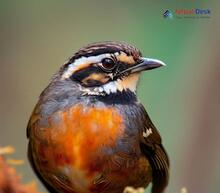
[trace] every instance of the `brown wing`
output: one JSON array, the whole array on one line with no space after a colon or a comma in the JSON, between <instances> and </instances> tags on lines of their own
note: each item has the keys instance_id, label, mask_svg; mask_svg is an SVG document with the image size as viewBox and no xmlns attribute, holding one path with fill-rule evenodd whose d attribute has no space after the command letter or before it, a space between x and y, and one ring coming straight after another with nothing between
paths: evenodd
<instances>
[{"instance_id":1,"label":"brown wing","mask_svg":"<svg viewBox=\"0 0 220 193\"><path fill-rule=\"evenodd\" d=\"M143 110L145 115L145 126L143 129L143 133L142 133L140 146L141 150L148 159L152 168L152 185L153 183L152 189L152 193L162 193L167 185L168 184L169 176L169 161L168 156L164 148L161 143L161 138L156 128L153 124L145 110Z\"/></svg>"}]
</instances>

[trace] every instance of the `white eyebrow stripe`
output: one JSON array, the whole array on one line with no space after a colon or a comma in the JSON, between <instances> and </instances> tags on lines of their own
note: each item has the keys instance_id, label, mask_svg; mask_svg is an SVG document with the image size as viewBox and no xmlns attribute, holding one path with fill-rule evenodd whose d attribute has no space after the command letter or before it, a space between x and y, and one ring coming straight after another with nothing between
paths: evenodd
<instances>
[{"instance_id":1,"label":"white eyebrow stripe","mask_svg":"<svg viewBox=\"0 0 220 193\"><path fill-rule=\"evenodd\" d=\"M90 62L88 63L92 62L90 63L100 62L103 58L108 57L111 55L109 54L101 54L101 55L86 57L84 57L84 56L80 58L75 60L71 65L70 63L70 66L74 66L76 67L84 63L86 63Z\"/></svg>"},{"instance_id":2,"label":"white eyebrow stripe","mask_svg":"<svg viewBox=\"0 0 220 193\"><path fill-rule=\"evenodd\" d=\"M96 63L100 62L103 58L110 57L110 54L102 54L100 55L94 56L84 57L84 56L78 59L76 59L73 63L69 64L68 68L67 69L63 75L62 74L62 79L64 79L68 78L77 70L80 65L87 63Z\"/></svg>"},{"instance_id":3,"label":"white eyebrow stripe","mask_svg":"<svg viewBox=\"0 0 220 193\"><path fill-rule=\"evenodd\" d=\"M108 53L102 54L96 56L92 56L86 57L83 56L75 60L73 63L69 64L68 68L67 69L62 76L62 79L66 79L70 77L78 68L81 65L87 63L97 63L101 61L103 59L107 57L111 57L113 55L117 56L121 54L127 54L122 51L119 52L112 53Z\"/></svg>"}]
</instances>

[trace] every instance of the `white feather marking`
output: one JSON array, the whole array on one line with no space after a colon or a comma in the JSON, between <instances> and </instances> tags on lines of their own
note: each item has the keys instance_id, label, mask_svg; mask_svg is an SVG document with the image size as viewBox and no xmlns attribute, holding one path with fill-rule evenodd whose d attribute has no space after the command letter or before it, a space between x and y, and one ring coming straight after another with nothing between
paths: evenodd
<instances>
[{"instance_id":1,"label":"white feather marking","mask_svg":"<svg viewBox=\"0 0 220 193\"><path fill-rule=\"evenodd\" d=\"M147 138L149 135L153 133L151 128L149 128L145 130L147 131L145 132L143 132L143 137Z\"/></svg>"},{"instance_id":2,"label":"white feather marking","mask_svg":"<svg viewBox=\"0 0 220 193\"><path fill-rule=\"evenodd\" d=\"M81 87L81 89L84 93L84 95L104 95L112 93L116 93L118 91L122 92L124 90L129 90L133 92L136 92L137 82L138 84L139 76L141 74L133 74L127 77L122 78L124 79L119 79L115 81L112 81L108 83L98 87L92 88L87 88Z\"/></svg>"},{"instance_id":3,"label":"white feather marking","mask_svg":"<svg viewBox=\"0 0 220 193\"><path fill-rule=\"evenodd\" d=\"M102 59L108 57L110 57L110 54L101 54L101 55L86 57L82 57L78 59L77 59L72 63L71 63L66 71L62 76L62 79L65 79L70 77L81 65L93 63L97 63L101 62Z\"/></svg>"},{"instance_id":4,"label":"white feather marking","mask_svg":"<svg viewBox=\"0 0 220 193\"><path fill-rule=\"evenodd\" d=\"M104 85L103 86L103 90L108 94L112 93L116 93L117 92L117 88L115 82L115 81L111 82L110 82Z\"/></svg>"}]
</instances>

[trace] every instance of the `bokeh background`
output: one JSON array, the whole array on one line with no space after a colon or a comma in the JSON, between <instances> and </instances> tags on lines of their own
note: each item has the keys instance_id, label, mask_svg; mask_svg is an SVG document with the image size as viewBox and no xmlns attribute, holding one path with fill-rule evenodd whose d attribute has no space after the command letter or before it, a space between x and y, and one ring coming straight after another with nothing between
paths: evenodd
<instances>
[{"instance_id":1,"label":"bokeh background","mask_svg":"<svg viewBox=\"0 0 220 193\"><path fill-rule=\"evenodd\" d=\"M26 151L27 147L26 130L27 121L40 93L48 83L52 75L78 48L92 42L106 40L118 40L130 43L140 48L145 56L161 59L166 63L168 67L144 73L139 85L138 94L145 107L162 135L164 144L170 156L171 164L171 171L170 182L166 192L177 193L182 187L186 187L190 193L216 193L220 191L220 103L220 20L220 1L198 0L168 0L148 1L144 0L134 1L129 0L119 1L115 0L109 1L82 0L78 1L62 0L15 1L0 0L0 7L0 122L0 146L13 145L16 149L16 153L12 156L17 159L25 159L25 164L17 167L17 171L22 174L24 182L36 180L41 191L46 192L41 183L37 180L26 159ZM211 18L189 19L164 19L162 15L166 9L173 10L180 8L202 8L211 10Z\"/></svg>"}]
</instances>

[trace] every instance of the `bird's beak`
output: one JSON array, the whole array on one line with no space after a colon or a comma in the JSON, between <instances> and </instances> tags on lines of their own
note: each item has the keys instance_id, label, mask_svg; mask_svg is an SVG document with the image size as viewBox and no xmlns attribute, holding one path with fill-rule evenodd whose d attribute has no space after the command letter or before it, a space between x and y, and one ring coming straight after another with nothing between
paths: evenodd
<instances>
[{"instance_id":1,"label":"bird's beak","mask_svg":"<svg viewBox=\"0 0 220 193\"><path fill-rule=\"evenodd\" d=\"M160 67L165 66L167 65L163 62L159 60L155 59L148 58L144 58L142 57L140 61L136 64L124 70L120 73L122 75L127 74L136 73L149 70Z\"/></svg>"},{"instance_id":2,"label":"bird's beak","mask_svg":"<svg viewBox=\"0 0 220 193\"><path fill-rule=\"evenodd\" d=\"M142 58L140 62L130 68L128 69L130 69L130 73L134 73L138 72L145 71L153 69L164 66L166 66L164 62L161 61L156 59L146 58Z\"/></svg>"}]
</instances>

